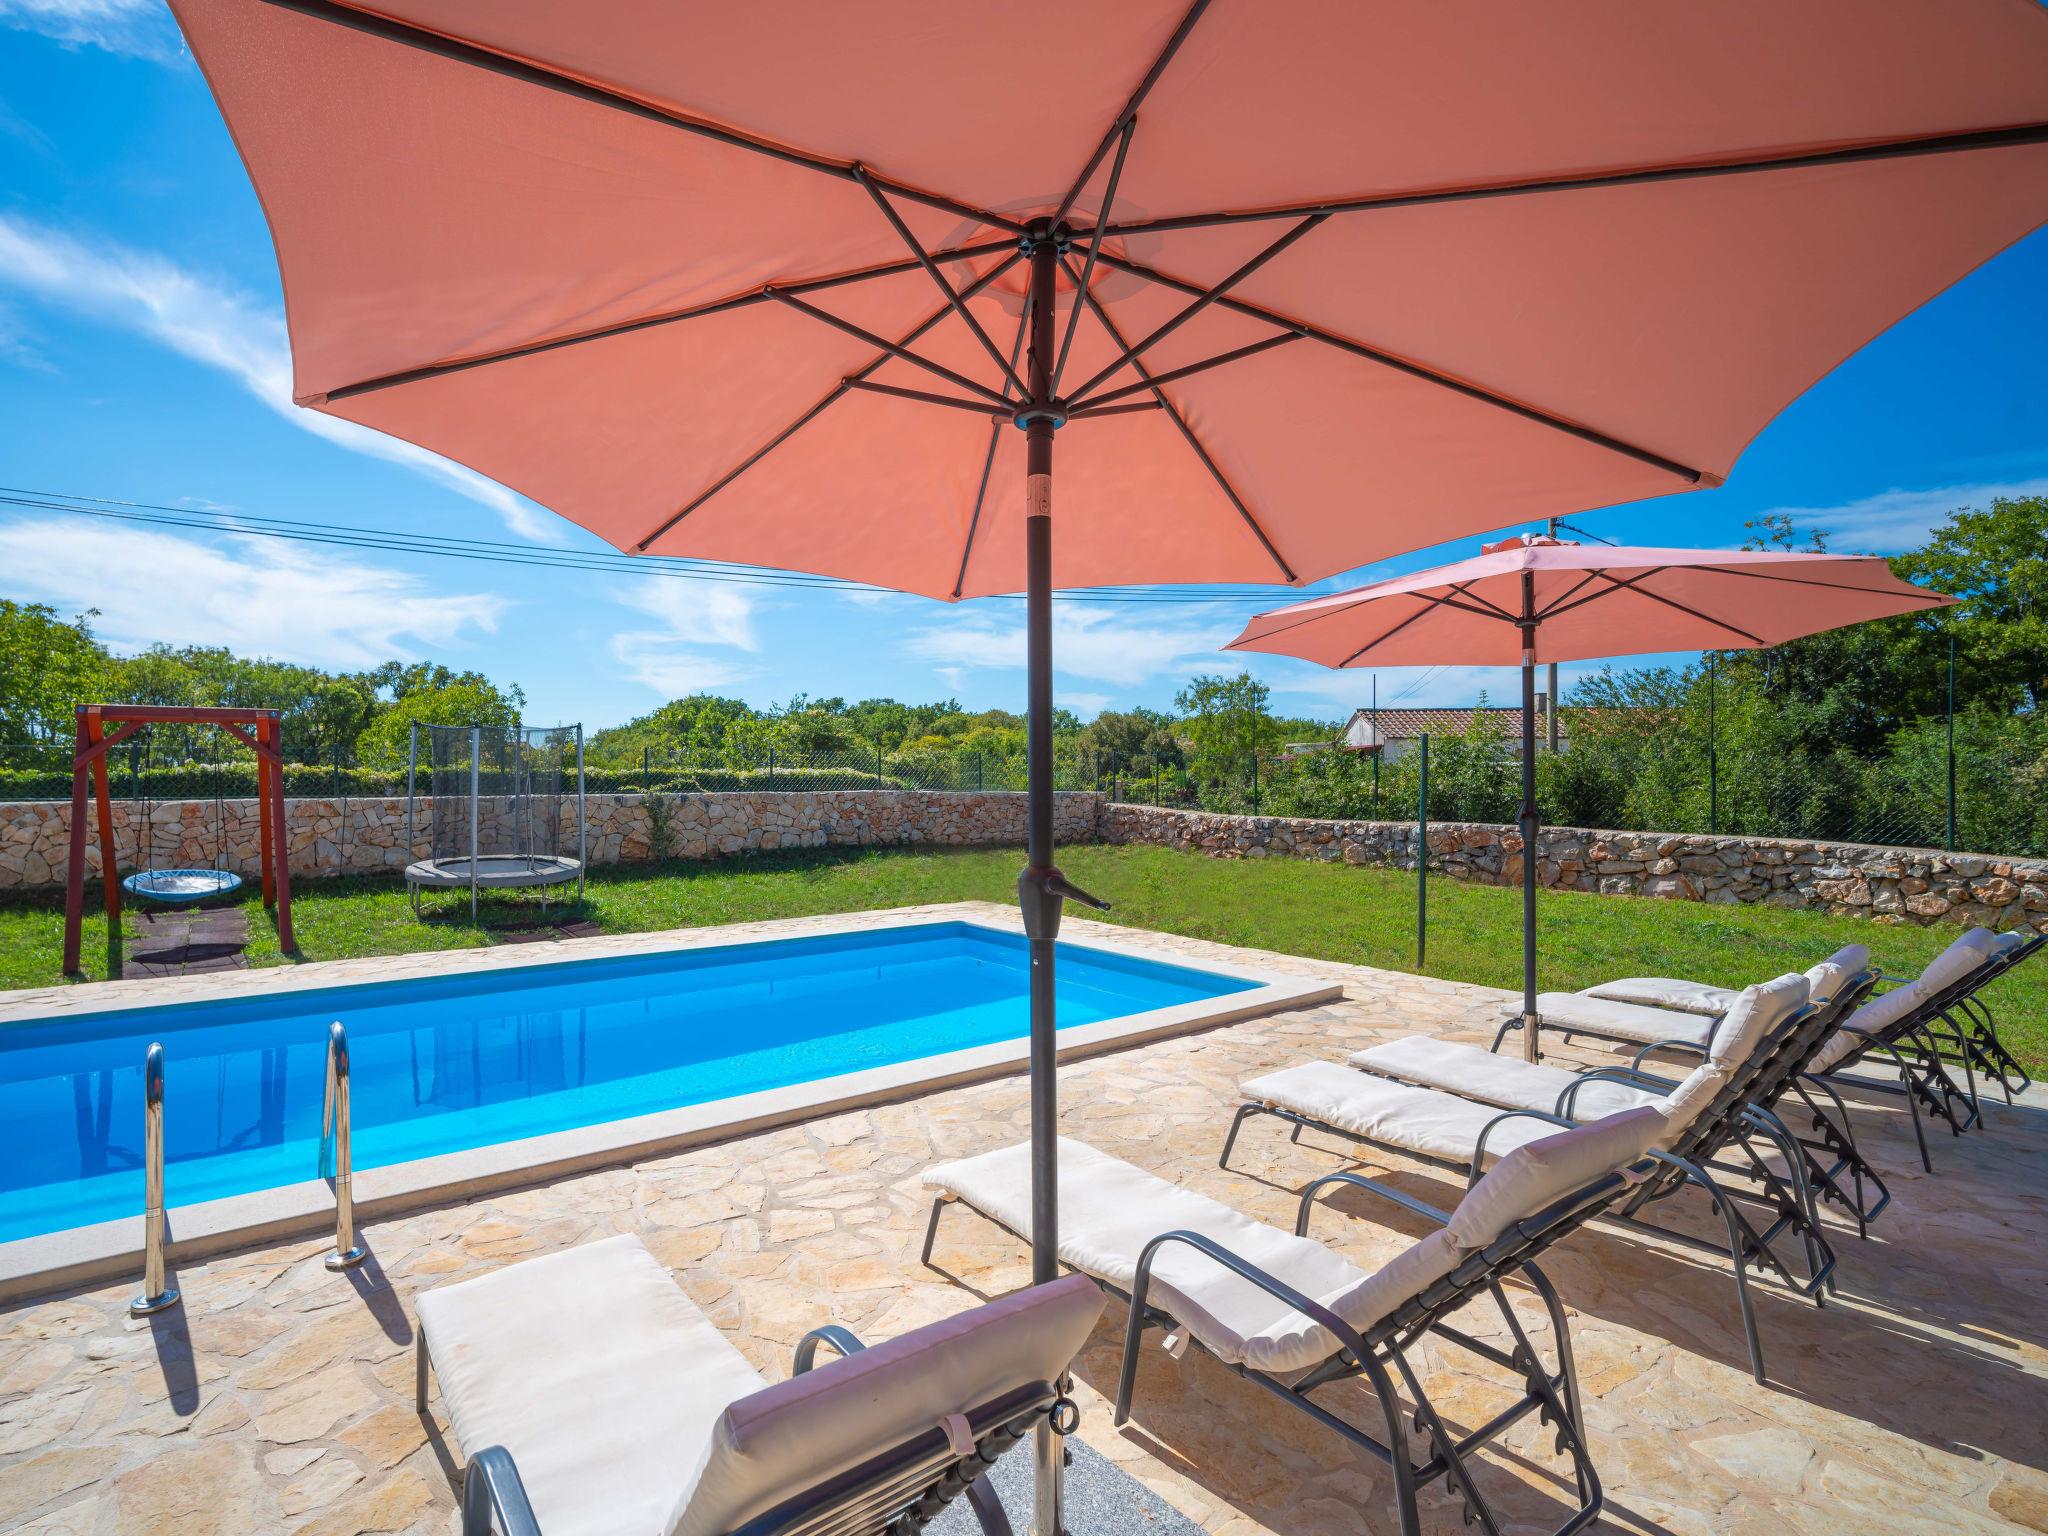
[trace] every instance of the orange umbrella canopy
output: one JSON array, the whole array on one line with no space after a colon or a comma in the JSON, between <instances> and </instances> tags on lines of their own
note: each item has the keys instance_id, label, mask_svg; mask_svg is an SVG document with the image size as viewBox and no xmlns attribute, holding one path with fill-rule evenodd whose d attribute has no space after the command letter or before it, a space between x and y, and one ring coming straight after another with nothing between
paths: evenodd
<instances>
[{"instance_id":1,"label":"orange umbrella canopy","mask_svg":"<svg viewBox=\"0 0 2048 1536\"><path fill-rule=\"evenodd\" d=\"M1754 649L1873 619L1952 605L1957 599L1903 581L1881 557L1784 552L1598 547L1538 537L1491 544L1476 557L1255 615L1228 649L1288 655L1335 667L1538 664L1676 651Z\"/></svg>"},{"instance_id":2,"label":"orange umbrella canopy","mask_svg":"<svg viewBox=\"0 0 2048 1536\"><path fill-rule=\"evenodd\" d=\"M796 567L951 598L1022 587L1024 433L1003 429L1025 384L1021 239L1039 218L1065 225L1056 290L1062 417L1055 584L1308 579L1491 526L1717 483L1772 414L1871 336L2037 225L2048 211L2048 12L2030 0L1737 0L1701 6L1232 0L724 4L623 0L592 8L528 0L172 0L259 191L278 247L300 402L422 444L513 486L622 548Z\"/></svg>"}]
</instances>

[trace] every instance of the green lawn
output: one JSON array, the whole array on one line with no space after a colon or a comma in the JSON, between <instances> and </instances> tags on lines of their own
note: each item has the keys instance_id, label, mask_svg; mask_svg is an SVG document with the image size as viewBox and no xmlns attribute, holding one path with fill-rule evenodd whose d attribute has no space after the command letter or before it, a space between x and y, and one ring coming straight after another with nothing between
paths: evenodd
<instances>
[{"instance_id":1,"label":"green lawn","mask_svg":"<svg viewBox=\"0 0 2048 1536\"><path fill-rule=\"evenodd\" d=\"M1313 957L1414 971L1415 887L1412 874L1292 861L1223 861L1151 848L1076 847L1061 851L1061 864L1076 882L1115 903L1107 921ZM1807 912L1544 892L1539 897L1544 987L1575 988L1625 974L1670 974L1731 986L1806 966L1849 938L1863 939L1885 971L1911 974L1953 937L1955 929L1882 925ZM1013 900L1016 850L832 851L603 871L589 883L582 915L607 932L624 932L967 899ZM464 899L440 897L429 922L415 922L401 888L388 881L305 882L294 900L301 957L307 961L498 942L494 928L537 916L537 902L487 902L481 926L471 924ZM1437 879L1431 882L1428 974L1510 988L1520 985L1520 892ZM0 989L60 981L61 911L56 904L0 906ZM1991 997L2011 1049L2037 1069L2048 1062L2048 966L2029 964L1998 983ZM252 964L281 964L273 929L252 898ZM107 973L105 924L89 918L84 952L89 973Z\"/></svg>"}]
</instances>

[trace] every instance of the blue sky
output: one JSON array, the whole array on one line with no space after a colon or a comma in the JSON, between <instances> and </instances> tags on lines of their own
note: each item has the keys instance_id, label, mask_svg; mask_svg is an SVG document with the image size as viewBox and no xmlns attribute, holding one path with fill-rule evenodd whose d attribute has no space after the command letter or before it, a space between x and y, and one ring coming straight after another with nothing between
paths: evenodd
<instances>
[{"instance_id":1,"label":"blue sky","mask_svg":"<svg viewBox=\"0 0 2048 1536\"><path fill-rule=\"evenodd\" d=\"M0 485L484 539L539 539L570 549L597 542L501 488L416 450L288 404L289 371L272 250L255 200L206 90L163 8L149 0L0 0ZM155 641L216 644L331 667L427 657L525 686L533 719L615 723L686 691L713 690L766 705L796 694L959 698L970 708L1022 706L1020 605L1002 600L946 607L922 599L546 571L140 528L54 513L0 509L0 596L100 611L99 632L123 651ZM1837 547L1890 551L1910 546L1951 507L2001 494L2047 493L2048 230L2017 246L1872 344L1788 409L1750 448L1723 489L1585 514L1582 527L1622 541L1724 545L1739 541L1743 519L1778 509L1833 531ZM1057 641L1059 697L1085 717L1104 707L1165 706L1188 676L1241 664L1218 653L1252 603L1064 606ZM1283 711L1337 717L1368 697L1371 675L1254 657ZM1471 668L1384 674L1380 703L1459 703L1512 696L1512 675ZM1375 577L1473 552L1464 541L1372 568Z\"/></svg>"}]
</instances>

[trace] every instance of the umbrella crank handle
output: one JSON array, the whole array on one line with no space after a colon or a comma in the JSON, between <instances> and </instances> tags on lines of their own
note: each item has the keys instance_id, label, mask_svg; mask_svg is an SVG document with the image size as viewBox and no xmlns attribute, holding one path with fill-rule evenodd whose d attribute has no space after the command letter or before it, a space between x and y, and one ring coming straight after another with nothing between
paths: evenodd
<instances>
[{"instance_id":1,"label":"umbrella crank handle","mask_svg":"<svg viewBox=\"0 0 2048 1536\"><path fill-rule=\"evenodd\" d=\"M1109 910L1110 903L1089 893L1070 882L1057 867L1026 867L1018 877L1018 893L1026 932L1029 937L1054 937L1058 932L1063 899L1072 899L1098 910Z\"/></svg>"}]
</instances>

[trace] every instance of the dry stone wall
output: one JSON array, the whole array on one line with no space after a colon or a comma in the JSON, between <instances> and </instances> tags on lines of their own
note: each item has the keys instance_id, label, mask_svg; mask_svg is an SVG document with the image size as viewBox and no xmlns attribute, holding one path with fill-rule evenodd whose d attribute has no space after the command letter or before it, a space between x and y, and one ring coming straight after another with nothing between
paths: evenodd
<instances>
[{"instance_id":1,"label":"dry stone wall","mask_svg":"<svg viewBox=\"0 0 2048 1536\"><path fill-rule=\"evenodd\" d=\"M1542 885L1613 895L1796 907L1921 924L1945 921L2048 930L2048 861L1788 840L1546 828L1539 837L1538 876ZM666 796L667 841L658 856L704 860L791 848L925 844L1020 846L1025 838L1025 797L1015 792L857 791L754 791ZM1416 840L1414 823L1233 816L1104 801L1090 792L1060 794L1055 826L1060 841L1159 845L1228 859L1283 857L1413 869ZM293 875L394 874L429 849L429 801L409 843L403 797L289 800L286 806ZM222 843L212 800L154 802L146 829L139 804L117 804L112 812L121 867L212 866ZM69 802L0 802L0 890L46 890L62 885ZM1429 827L1431 868L1453 878L1512 885L1521 879L1521 839L1513 827L1447 822ZM638 793L588 796L588 859L592 866L642 862L657 856L648 802ZM225 802L225 866L249 876L257 870L258 822L253 799ZM507 804L487 798L480 806L486 842L510 817ZM98 874L96 837L88 848L89 869ZM154 858L137 860L138 834Z\"/></svg>"},{"instance_id":2,"label":"dry stone wall","mask_svg":"<svg viewBox=\"0 0 2048 1536\"><path fill-rule=\"evenodd\" d=\"M1936 851L1774 839L1557 828L1542 828L1537 839L1539 885L1605 894L1724 903L1756 903L1923 924L1945 921L2048 931L2048 862ZM1153 844L1225 858L1299 858L1414 869L1416 824L1223 815L1116 803L1103 808L1097 826L1105 842ZM1463 823L1431 824L1427 837L1432 871L1487 884L1521 883L1521 834L1513 827Z\"/></svg>"},{"instance_id":3,"label":"dry stone wall","mask_svg":"<svg viewBox=\"0 0 2048 1536\"><path fill-rule=\"evenodd\" d=\"M846 845L1023 844L1025 832L1024 795L1012 792L863 791L753 791L664 797L670 829L664 856L702 859L781 849ZM292 800L285 805L291 870L298 877L395 873L430 850L432 801L422 803L409 841L403 797ZM112 814L120 869L224 866L250 876L259 868L259 825L255 800L227 800L219 820L209 800L151 802L146 824L141 803L115 803ZM68 852L69 801L0 802L0 891L60 888ZM587 855L591 865L642 862L655 857L649 806L639 793L587 796ZM1056 798L1056 835L1063 841L1093 841L1100 796L1065 792ZM508 802L487 797L478 805L483 845L506 847L511 819ZM564 810L564 848L574 849L573 801ZM88 872L99 875L97 829L88 840ZM450 814L467 818L467 801L450 802ZM466 824L457 833L467 847Z\"/></svg>"}]
</instances>

